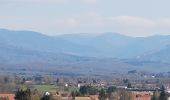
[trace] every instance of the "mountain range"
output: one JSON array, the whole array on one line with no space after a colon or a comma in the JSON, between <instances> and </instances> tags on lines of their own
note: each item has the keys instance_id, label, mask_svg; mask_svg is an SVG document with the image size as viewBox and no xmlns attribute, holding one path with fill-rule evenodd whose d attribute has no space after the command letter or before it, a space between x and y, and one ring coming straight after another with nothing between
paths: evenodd
<instances>
[{"instance_id":1,"label":"mountain range","mask_svg":"<svg viewBox=\"0 0 170 100\"><path fill-rule=\"evenodd\" d=\"M164 36L158 35L154 36L144 37L132 37L123 35L116 33L111 33L111 32L93 35L89 34L67 34L55 36L48 36L37 32L29 31L16 31L4 29L0 29L0 64L24 64L28 63L35 64L35 63L54 66L75 66L90 67L102 69L111 69L115 70L115 66L120 66L127 70L139 69L143 70L142 69L146 70L147 69L152 70L156 67L163 66L167 66L164 68L162 68L163 71L168 69L169 65L170 55L170 35ZM149 65L151 67L145 67Z\"/></svg>"}]
</instances>

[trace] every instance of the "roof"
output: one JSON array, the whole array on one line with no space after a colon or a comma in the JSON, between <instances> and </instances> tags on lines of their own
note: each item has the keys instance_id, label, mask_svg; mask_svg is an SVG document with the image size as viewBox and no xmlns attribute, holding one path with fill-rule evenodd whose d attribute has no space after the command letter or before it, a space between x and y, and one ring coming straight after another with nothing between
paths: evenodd
<instances>
[{"instance_id":1,"label":"roof","mask_svg":"<svg viewBox=\"0 0 170 100\"><path fill-rule=\"evenodd\" d=\"M15 100L14 97L15 99L15 94L0 94L0 97L8 97L9 99L10 100Z\"/></svg>"},{"instance_id":2,"label":"roof","mask_svg":"<svg viewBox=\"0 0 170 100\"><path fill-rule=\"evenodd\" d=\"M89 97L76 97L75 100L91 100L91 98Z\"/></svg>"}]
</instances>

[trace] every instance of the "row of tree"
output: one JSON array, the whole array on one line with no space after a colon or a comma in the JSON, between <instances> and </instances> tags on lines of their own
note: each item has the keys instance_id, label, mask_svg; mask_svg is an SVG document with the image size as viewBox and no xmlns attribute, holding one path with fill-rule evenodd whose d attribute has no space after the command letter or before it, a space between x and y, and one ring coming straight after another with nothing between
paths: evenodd
<instances>
[{"instance_id":1,"label":"row of tree","mask_svg":"<svg viewBox=\"0 0 170 100\"><path fill-rule=\"evenodd\" d=\"M34 90L32 93L31 90L28 88L21 88L23 89L18 89L16 93L15 94L15 100L54 100L52 96L52 95L49 94L49 95L44 94L43 96L39 95L37 91L38 90Z\"/></svg>"},{"instance_id":2,"label":"row of tree","mask_svg":"<svg viewBox=\"0 0 170 100\"><path fill-rule=\"evenodd\" d=\"M133 96L132 92L124 90L125 89L117 89L114 87L109 87L107 90L101 89L100 93L99 91L99 95L98 99L101 100L108 100L106 99L111 100L133 100Z\"/></svg>"},{"instance_id":3,"label":"row of tree","mask_svg":"<svg viewBox=\"0 0 170 100\"><path fill-rule=\"evenodd\" d=\"M79 90L80 91L73 91L71 94L71 95L73 99L74 100L75 100L75 97L78 96L82 96L95 95L99 95L98 98L100 100L108 100L106 99L113 100L133 100L133 96L132 92L124 90L125 89L118 89L115 87L110 87L106 89L102 88L103 89L99 89L95 87L89 86L81 86Z\"/></svg>"},{"instance_id":4,"label":"row of tree","mask_svg":"<svg viewBox=\"0 0 170 100\"><path fill-rule=\"evenodd\" d=\"M73 100L75 100L76 95L77 96L81 96L96 95L96 94L99 95L98 98L100 100L108 100L106 99L111 100L133 100L134 98L134 96L132 92L131 91L127 91L124 89L118 89L115 87L110 87L106 89L103 88L101 89L100 90L94 87L90 86L83 86L81 87L80 87L79 91L75 91L71 93L72 99ZM26 89L18 89L15 95L15 100L54 100L52 96L53 95L46 95L40 96L37 91L38 90L34 90L32 93L31 90L28 88L24 88ZM167 94L166 94L164 86L163 88L162 86L161 91L156 91L154 92L152 97L151 100L167 100L168 98ZM5 99L1 99L4 100L8 100L6 97Z\"/></svg>"},{"instance_id":5,"label":"row of tree","mask_svg":"<svg viewBox=\"0 0 170 100\"><path fill-rule=\"evenodd\" d=\"M161 91L155 90L157 91L154 91L153 95L151 100L168 100L168 96L165 90L164 86L162 86Z\"/></svg>"}]
</instances>

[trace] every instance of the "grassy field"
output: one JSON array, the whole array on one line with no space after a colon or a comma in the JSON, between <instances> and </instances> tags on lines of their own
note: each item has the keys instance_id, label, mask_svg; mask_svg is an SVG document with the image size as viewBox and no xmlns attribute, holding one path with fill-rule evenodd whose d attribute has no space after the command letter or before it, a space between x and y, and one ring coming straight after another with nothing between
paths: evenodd
<instances>
[{"instance_id":1,"label":"grassy field","mask_svg":"<svg viewBox=\"0 0 170 100\"><path fill-rule=\"evenodd\" d=\"M77 87L68 87L67 90L68 92L77 91L80 89Z\"/></svg>"},{"instance_id":2,"label":"grassy field","mask_svg":"<svg viewBox=\"0 0 170 100\"><path fill-rule=\"evenodd\" d=\"M34 85L33 88L38 90L40 92L46 92L46 91L50 92L55 93L55 92L60 90L61 91L65 91L69 92L73 91L77 91L80 89L76 87L66 87L68 88L64 87L60 87L60 88L56 86L52 85Z\"/></svg>"},{"instance_id":3,"label":"grassy field","mask_svg":"<svg viewBox=\"0 0 170 100\"><path fill-rule=\"evenodd\" d=\"M33 85L34 89L36 89L40 92L46 92L46 91L54 93L60 89L56 86L52 85L34 85L34 87Z\"/></svg>"}]
</instances>

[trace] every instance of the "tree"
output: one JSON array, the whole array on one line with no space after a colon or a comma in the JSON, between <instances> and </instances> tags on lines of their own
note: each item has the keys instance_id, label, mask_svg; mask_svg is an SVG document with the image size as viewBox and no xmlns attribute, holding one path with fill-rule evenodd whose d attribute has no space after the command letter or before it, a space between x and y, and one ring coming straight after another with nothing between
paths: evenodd
<instances>
[{"instance_id":1,"label":"tree","mask_svg":"<svg viewBox=\"0 0 170 100\"><path fill-rule=\"evenodd\" d=\"M80 94L84 95L82 96L89 95L96 95L98 93L98 89L94 88L96 87L90 86L81 86L79 90Z\"/></svg>"},{"instance_id":2,"label":"tree","mask_svg":"<svg viewBox=\"0 0 170 100\"><path fill-rule=\"evenodd\" d=\"M162 86L160 95L159 100L167 100L168 97L167 96L165 92L165 88L166 87Z\"/></svg>"},{"instance_id":3,"label":"tree","mask_svg":"<svg viewBox=\"0 0 170 100\"><path fill-rule=\"evenodd\" d=\"M131 83L128 83L127 86L127 88L132 88L132 87Z\"/></svg>"},{"instance_id":4,"label":"tree","mask_svg":"<svg viewBox=\"0 0 170 100\"><path fill-rule=\"evenodd\" d=\"M73 90L71 93L72 99L73 100L75 100L76 94Z\"/></svg>"},{"instance_id":5,"label":"tree","mask_svg":"<svg viewBox=\"0 0 170 100\"><path fill-rule=\"evenodd\" d=\"M123 83L127 84L128 82L129 84L129 80L127 79L123 79Z\"/></svg>"},{"instance_id":6,"label":"tree","mask_svg":"<svg viewBox=\"0 0 170 100\"><path fill-rule=\"evenodd\" d=\"M27 89L18 89L18 90L15 95L15 100L31 100L31 91L28 87Z\"/></svg>"},{"instance_id":7,"label":"tree","mask_svg":"<svg viewBox=\"0 0 170 100\"><path fill-rule=\"evenodd\" d=\"M132 92L124 90L123 88L122 90L117 91L119 92L120 99L118 100L133 100L133 96Z\"/></svg>"},{"instance_id":8,"label":"tree","mask_svg":"<svg viewBox=\"0 0 170 100\"><path fill-rule=\"evenodd\" d=\"M116 87L112 86L107 89L107 93L109 94L115 91L116 91Z\"/></svg>"},{"instance_id":9,"label":"tree","mask_svg":"<svg viewBox=\"0 0 170 100\"><path fill-rule=\"evenodd\" d=\"M54 99L51 94L46 94L46 92L40 100L54 100Z\"/></svg>"},{"instance_id":10,"label":"tree","mask_svg":"<svg viewBox=\"0 0 170 100\"><path fill-rule=\"evenodd\" d=\"M88 94L91 95L96 95L98 93L98 89L94 87L90 86L88 86L87 89Z\"/></svg>"},{"instance_id":11,"label":"tree","mask_svg":"<svg viewBox=\"0 0 170 100\"><path fill-rule=\"evenodd\" d=\"M51 97L47 95L45 95L40 99L43 100L51 100Z\"/></svg>"},{"instance_id":12,"label":"tree","mask_svg":"<svg viewBox=\"0 0 170 100\"><path fill-rule=\"evenodd\" d=\"M113 100L114 93L112 93L116 91L116 87L112 86L108 88L107 91L108 96L109 100Z\"/></svg>"},{"instance_id":13,"label":"tree","mask_svg":"<svg viewBox=\"0 0 170 100\"><path fill-rule=\"evenodd\" d=\"M104 89L101 89L101 91L99 93L98 99L101 100L106 100L107 98L107 97L106 93Z\"/></svg>"},{"instance_id":14,"label":"tree","mask_svg":"<svg viewBox=\"0 0 170 100\"><path fill-rule=\"evenodd\" d=\"M5 84L9 83L9 77L7 76L4 77L4 82Z\"/></svg>"},{"instance_id":15,"label":"tree","mask_svg":"<svg viewBox=\"0 0 170 100\"><path fill-rule=\"evenodd\" d=\"M26 80L27 79L23 78L21 84L24 84Z\"/></svg>"},{"instance_id":16,"label":"tree","mask_svg":"<svg viewBox=\"0 0 170 100\"><path fill-rule=\"evenodd\" d=\"M159 100L160 95L159 90L158 92L157 90L153 92L153 96L152 96L151 100Z\"/></svg>"},{"instance_id":17,"label":"tree","mask_svg":"<svg viewBox=\"0 0 170 100\"><path fill-rule=\"evenodd\" d=\"M87 88L87 86L81 86L79 90L82 95L84 95L88 93Z\"/></svg>"},{"instance_id":18,"label":"tree","mask_svg":"<svg viewBox=\"0 0 170 100\"><path fill-rule=\"evenodd\" d=\"M34 89L32 93L31 99L32 98L31 100L40 100L40 96L37 89Z\"/></svg>"}]
</instances>

